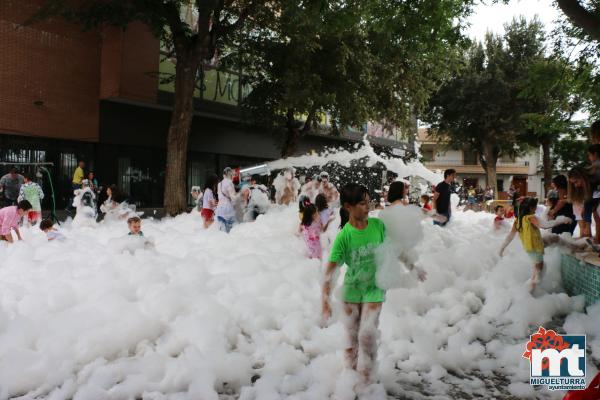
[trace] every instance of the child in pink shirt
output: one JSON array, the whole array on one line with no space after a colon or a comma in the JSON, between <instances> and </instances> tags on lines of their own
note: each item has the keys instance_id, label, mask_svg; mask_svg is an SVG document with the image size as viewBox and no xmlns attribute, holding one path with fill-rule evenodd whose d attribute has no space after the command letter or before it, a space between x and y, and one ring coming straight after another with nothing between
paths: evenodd
<instances>
[{"instance_id":1,"label":"child in pink shirt","mask_svg":"<svg viewBox=\"0 0 600 400\"><path fill-rule=\"evenodd\" d=\"M30 202L26 200L21 200L17 206L11 206L0 209L0 239L5 240L10 243L14 242L10 231L14 229L17 235L18 240L22 240L18 226L21 219L28 211L32 209Z\"/></svg>"},{"instance_id":2,"label":"child in pink shirt","mask_svg":"<svg viewBox=\"0 0 600 400\"><path fill-rule=\"evenodd\" d=\"M313 204L310 204L305 207L299 229L303 236L308 249L309 258L315 258L322 259L322 249L320 241L321 226L321 220L316 208Z\"/></svg>"}]
</instances>

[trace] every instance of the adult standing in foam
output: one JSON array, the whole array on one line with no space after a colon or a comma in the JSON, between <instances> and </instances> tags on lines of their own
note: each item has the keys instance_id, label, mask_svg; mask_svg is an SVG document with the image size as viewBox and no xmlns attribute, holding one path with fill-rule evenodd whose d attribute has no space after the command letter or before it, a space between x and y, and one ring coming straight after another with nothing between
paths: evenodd
<instances>
[{"instance_id":1,"label":"adult standing in foam","mask_svg":"<svg viewBox=\"0 0 600 400\"><path fill-rule=\"evenodd\" d=\"M335 185L331 183L329 179L329 175L326 171L322 171L319 176L321 183L320 187L319 192L325 195L328 203L330 207L337 206L339 201L339 193Z\"/></svg>"},{"instance_id":2,"label":"adult standing in foam","mask_svg":"<svg viewBox=\"0 0 600 400\"><path fill-rule=\"evenodd\" d=\"M84 174L85 162L81 160L80 160L74 172L72 180L72 186L73 190L81 189L82 187L82 182L84 178Z\"/></svg>"},{"instance_id":3,"label":"adult standing in foam","mask_svg":"<svg viewBox=\"0 0 600 400\"><path fill-rule=\"evenodd\" d=\"M311 178L307 176L305 184L301 187L301 194L306 195L309 199L311 203L315 202L320 190L320 183L318 175L315 175Z\"/></svg>"},{"instance_id":4,"label":"adult standing in foam","mask_svg":"<svg viewBox=\"0 0 600 400\"><path fill-rule=\"evenodd\" d=\"M563 224L552 228L552 233L557 234L568 232L572 235L577 225L576 218L573 211L573 205L568 200L568 179L563 175L556 175L552 180L552 186L556 194L557 204L548 211L548 216L551 220L559 216L566 216L572 220L572 224Z\"/></svg>"},{"instance_id":5,"label":"adult standing in foam","mask_svg":"<svg viewBox=\"0 0 600 400\"><path fill-rule=\"evenodd\" d=\"M19 202L17 206L10 206L0 209L0 240L5 240L12 244L13 240L11 230L15 230L18 240L22 240L22 238L18 227L21 219L32 207L30 203L26 200L24 200Z\"/></svg>"},{"instance_id":6,"label":"adult standing in foam","mask_svg":"<svg viewBox=\"0 0 600 400\"><path fill-rule=\"evenodd\" d=\"M260 184L260 176L256 174L251 176L250 184L243 189L242 190L242 195L245 199L245 204L243 219L244 222L254 222L258 216L266 213L270 204L268 194L268 190L264 185Z\"/></svg>"},{"instance_id":7,"label":"adult standing in foam","mask_svg":"<svg viewBox=\"0 0 600 400\"><path fill-rule=\"evenodd\" d=\"M32 209L28 213L28 220L30 224L35 224L39 220L41 220L42 213L41 210L41 202L44 198L44 194L42 188L36 183L31 180L28 175L24 175L24 183L21 187L19 193L18 201L27 200L32 205Z\"/></svg>"},{"instance_id":8,"label":"adult standing in foam","mask_svg":"<svg viewBox=\"0 0 600 400\"><path fill-rule=\"evenodd\" d=\"M445 221L443 222L439 220L434 220L435 225L445 226L449 221L451 217L451 185L454 181L456 176L456 171L453 169L447 169L444 173L444 181L440 182L435 188L433 197L433 201L436 211L439 216L445 217Z\"/></svg>"},{"instance_id":9,"label":"adult standing in foam","mask_svg":"<svg viewBox=\"0 0 600 400\"><path fill-rule=\"evenodd\" d=\"M232 179L235 172L230 167L226 167L223 172L223 180L219 183L217 188L218 198L218 204L215 213L219 226L219 230L229 233L232 228L235 221L235 209L233 203L236 197L236 191Z\"/></svg>"},{"instance_id":10,"label":"adult standing in foam","mask_svg":"<svg viewBox=\"0 0 600 400\"><path fill-rule=\"evenodd\" d=\"M79 160L78 165L75 169L73 175L71 183L71 189L74 193L77 189L78 190L82 189L82 182L85 177L84 170L85 166L85 162L83 160ZM71 197L71 199L68 203L66 208L68 212L74 208L73 203L76 197Z\"/></svg>"},{"instance_id":11,"label":"adult standing in foam","mask_svg":"<svg viewBox=\"0 0 600 400\"><path fill-rule=\"evenodd\" d=\"M8 174L5 175L0 178L0 190L3 194L4 198L4 206L17 205L18 197L21 185L24 183L24 179L22 175L18 174L17 169L13 167Z\"/></svg>"},{"instance_id":12,"label":"adult standing in foam","mask_svg":"<svg viewBox=\"0 0 600 400\"><path fill-rule=\"evenodd\" d=\"M280 172L273 182L273 184L276 190L275 195L276 204L288 205L296 203L301 186L299 180L295 176L295 169L292 167L287 167Z\"/></svg>"}]
</instances>

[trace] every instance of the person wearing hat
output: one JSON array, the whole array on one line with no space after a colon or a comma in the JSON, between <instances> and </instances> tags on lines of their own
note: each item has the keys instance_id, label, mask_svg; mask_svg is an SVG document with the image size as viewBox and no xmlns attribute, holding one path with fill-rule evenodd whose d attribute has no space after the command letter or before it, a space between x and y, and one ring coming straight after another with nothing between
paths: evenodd
<instances>
[{"instance_id":1,"label":"person wearing hat","mask_svg":"<svg viewBox=\"0 0 600 400\"><path fill-rule=\"evenodd\" d=\"M21 186L24 182L23 176L19 174L17 168L11 168L9 173L5 175L0 178L0 192L2 192L4 199L4 207L16 205L20 190Z\"/></svg>"},{"instance_id":2,"label":"person wearing hat","mask_svg":"<svg viewBox=\"0 0 600 400\"><path fill-rule=\"evenodd\" d=\"M233 169L229 167L226 167L223 172L223 180L217 185L218 203L215 213L219 226L219 230L228 233L230 232L235 222L235 216L236 212L234 206L234 202L236 198L236 191L232 179L234 175Z\"/></svg>"},{"instance_id":3,"label":"person wearing hat","mask_svg":"<svg viewBox=\"0 0 600 400\"><path fill-rule=\"evenodd\" d=\"M320 182L321 182L319 192L320 193L324 194L327 199L327 203L331 206L336 206L339 201L339 193L336 187L330 181L328 172L322 171L319 176Z\"/></svg>"}]
</instances>

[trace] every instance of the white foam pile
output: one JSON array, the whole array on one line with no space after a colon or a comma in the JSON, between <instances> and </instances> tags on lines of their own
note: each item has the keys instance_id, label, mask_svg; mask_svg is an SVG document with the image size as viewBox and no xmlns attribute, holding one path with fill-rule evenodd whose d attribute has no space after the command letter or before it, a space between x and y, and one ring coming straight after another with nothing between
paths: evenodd
<instances>
[{"instance_id":1,"label":"white foam pile","mask_svg":"<svg viewBox=\"0 0 600 400\"><path fill-rule=\"evenodd\" d=\"M66 241L49 243L38 228L24 229L24 241L12 245L0 244L0 399L200 399L207 400L233 398L244 400L298 399L354 399L355 376L343 371L345 337L339 300L335 300L333 321L327 328L319 328L321 264L305 257L304 241L295 235L299 218L295 207L276 207L253 223L237 225L229 236L212 228L204 232L198 212L162 221L143 220L143 232L155 245L116 244L127 232L126 222L102 223L95 227L62 227ZM559 249L548 249L546 259L548 270L541 285L545 293L529 296L525 283L530 274L530 260L515 240L503 260L496 254L506 232L493 233L491 214L455 213L453 221L444 229L431 226L431 220L420 221L423 239L417 241L415 266L426 270L427 280L388 291L380 322L377 381L360 398L462 399L480 396L484 398L559 398L565 393L537 391L529 385L529 362L521 357L529 336L539 325L588 336L588 380L595 375L600 356L600 303L584 312L582 298L571 298L560 291ZM408 237L412 217L407 217L397 237Z\"/></svg>"},{"instance_id":2,"label":"white foam pile","mask_svg":"<svg viewBox=\"0 0 600 400\"><path fill-rule=\"evenodd\" d=\"M365 135L361 146L357 143L352 151L341 149L336 149L325 151L319 154L309 154L278 160L268 163L270 169L274 170L289 167L300 167L307 168L317 166L323 166L329 162L335 162L345 167L350 167L351 161L367 158L367 166L372 166L379 162L383 164L387 169L396 173L400 177L417 176L422 178L432 184L437 184L443 180L443 175L429 170L421 163L417 161L406 163L400 158L382 156L376 153Z\"/></svg>"}]
</instances>

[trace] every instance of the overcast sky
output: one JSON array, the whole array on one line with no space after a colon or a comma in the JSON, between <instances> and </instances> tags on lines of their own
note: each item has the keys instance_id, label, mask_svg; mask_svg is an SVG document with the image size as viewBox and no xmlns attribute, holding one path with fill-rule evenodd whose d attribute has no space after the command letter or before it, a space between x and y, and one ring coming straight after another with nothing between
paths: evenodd
<instances>
[{"instance_id":1,"label":"overcast sky","mask_svg":"<svg viewBox=\"0 0 600 400\"><path fill-rule=\"evenodd\" d=\"M503 25L512 20L514 16L524 15L528 20L533 18L537 13L539 19L545 24L547 32L551 30L553 26L552 22L560 16L560 11L554 7L551 0L511 0L508 5L502 4L492 4L492 0L481 0L489 5L480 4L476 7L473 14L469 19L471 26L468 31L468 36L482 41L487 30L500 34L504 32Z\"/></svg>"}]
</instances>

